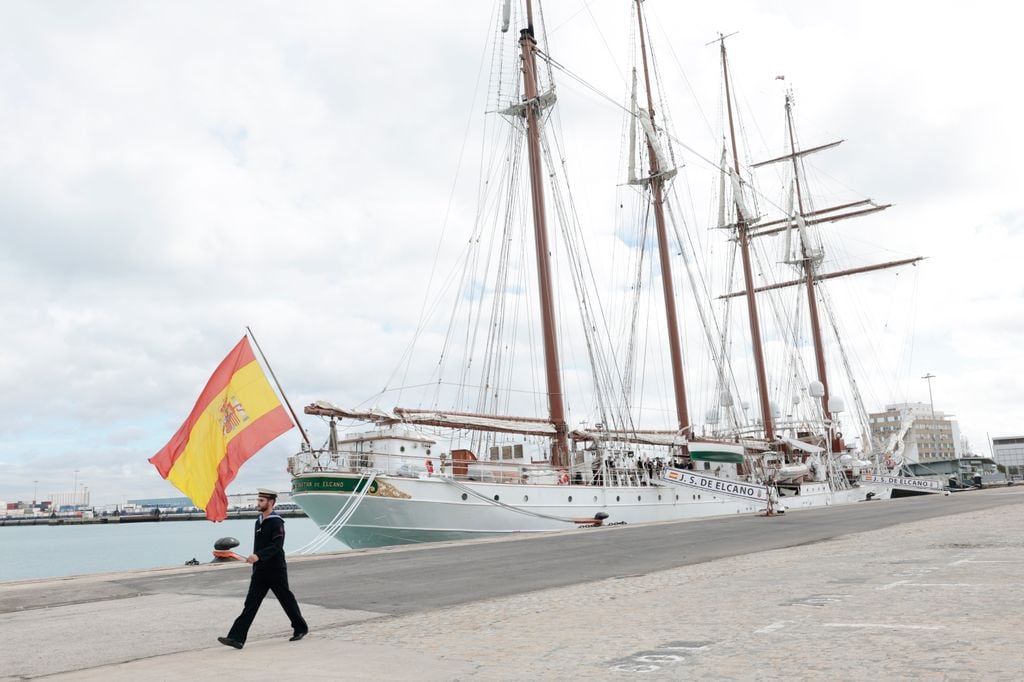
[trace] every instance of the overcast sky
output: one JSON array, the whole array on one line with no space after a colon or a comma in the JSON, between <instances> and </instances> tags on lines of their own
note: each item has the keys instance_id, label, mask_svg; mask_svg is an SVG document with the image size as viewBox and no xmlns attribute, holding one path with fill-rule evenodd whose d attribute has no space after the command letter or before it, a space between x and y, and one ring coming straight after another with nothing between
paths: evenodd
<instances>
[{"instance_id":1,"label":"overcast sky","mask_svg":"<svg viewBox=\"0 0 1024 682\"><path fill-rule=\"evenodd\" d=\"M442 229L468 234L473 193L452 190L472 172L460 158L469 123L480 118L481 69L497 3L480 0L432 2L8 2L0 3L0 447L0 500L30 499L85 484L98 504L178 493L147 462L184 420L211 372L250 324L296 409L318 398L354 406L381 390L410 340ZM770 154L781 144L781 87L795 87L804 144L846 139L828 162L828 171L862 195L895 205L867 227L842 227L860 238L883 242L881 257L927 256L913 276L914 302L901 308L876 284L866 306L915 329L901 377L870 393L872 411L891 401L927 401L930 371L936 409L955 414L975 450L987 453L987 436L1024 434L1021 339L1024 335L1024 211L1021 198L1021 10L1005 3L755 2L685 3L649 0L652 40L668 49L660 64L679 97L673 104L676 137L713 158L717 143L705 120L717 115L718 52L704 45L720 32L740 32L729 41L742 106L762 119L748 134ZM575 72L621 99L629 12L625 0L564 0L546 5L552 55ZM229 492L289 486L284 460L300 440L292 430L247 463ZM607 106L596 97L565 83L562 130L574 134L565 112ZM613 153L620 140L617 126L608 133ZM314 438L323 440L322 426L311 421ZM593 136L596 123L579 126Z\"/></svg>"}]
</instances>

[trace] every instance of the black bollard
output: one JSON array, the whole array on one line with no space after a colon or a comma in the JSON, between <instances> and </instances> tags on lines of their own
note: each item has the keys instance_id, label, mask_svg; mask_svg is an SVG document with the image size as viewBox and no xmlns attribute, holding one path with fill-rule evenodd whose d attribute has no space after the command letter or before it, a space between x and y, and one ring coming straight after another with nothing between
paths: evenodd
<instances>
[{"instance_id":1,"label":"black bollard","mask_svg":"<svg viewBox=\"0 0 1024 682\"><path fill-rule=\"evenodd\" d=\"M214 545L213 557L212 562L215 563L223 562L244 561L244 558L239 555L232 550L240 544L239 540L233 537L224 537L217 540Z\"/></svg>"},{"instance_id":2,"label":"black bollard","mask_svg":"<svg viewBox=\"0 0 1024 682\"><path fill-rule=\"evenodd\" d=\"M240 544L239 540L233 537L224 537L216 540L214 547L215 550L230 550L236 547Z\"/></svg>"}]
</instances>

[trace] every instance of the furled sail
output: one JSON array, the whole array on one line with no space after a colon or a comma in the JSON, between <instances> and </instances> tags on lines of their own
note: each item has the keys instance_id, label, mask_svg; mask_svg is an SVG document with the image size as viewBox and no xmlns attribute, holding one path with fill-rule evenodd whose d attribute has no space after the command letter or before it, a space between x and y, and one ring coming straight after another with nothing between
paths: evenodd
<instances>
[{"instance_id":1,"label":"furled sail","mask_svg":"<svg viewBox=\"0 0 1024 682\"><path fill-rule=\"evenodd\" d=\"M461 412L442 412L431 410L415 409L396 407L394 411L404 423L413 424L509 433L528 435L553 436L556 432L554 424L548 420L511 416L491 415Z\"/></svg>"},{"instance_id":2,"label":"furled sail","mask_svg":"<svg viewBox=\"0 0 1024 682\"><path fill-rule=\"evenodd\" d=\"M798 450L809 453L818 454L825 452L825 449L821 447L798 439L786 437L784 439L789 445Z\"/></svg>"},{"instance_id":3,"label":"furled sail","mask_svg":"<svg viewBox=\"0 0 1024 682\"><path fill-rule=\"evenodd\" d=\"M574 440L598 440L651 445L672 446L684 446L689 442L684 435L674 431L613 431L597 429L574 430L571 435Z\"/></svg>"},{"instance_id":4,"label":"furled sail","mask_svg":"<svg viewBox=\"0 0 1024 682\"><path fill-rule=\"evenodd\" d=\"M338 407L327 401L319 400L303 408L306 414L339 418L343 418L382 423L396 423L401 420L394 415L375 408L365 409L351 409Z\"/></svg>"}]
</instances>

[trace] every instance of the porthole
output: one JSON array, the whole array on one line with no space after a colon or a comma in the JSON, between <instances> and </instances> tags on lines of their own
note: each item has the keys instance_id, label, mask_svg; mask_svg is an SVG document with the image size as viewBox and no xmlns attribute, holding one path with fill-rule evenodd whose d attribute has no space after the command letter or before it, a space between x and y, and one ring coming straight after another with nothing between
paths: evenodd
<instances>
[{"instance_id":1,"label":"porthole","mask_svg":"<svg viewBox=\"0 0 1024 682\"><path fill-rule=\"evenodd\" d=\"M524 495L523 500L524 502L528 502L529 498L528 495Z\"/></svg>"},{"instance_id":2,"label":"porthole","mask_svg":"<svg viewBox=\"0 0 1024 682\"><path fill-rule=\"evenodd\" d=\"M641 496L638 495L637 499L639 503L641 500Z\"/></svg>"},{"instance_id":3,"label":"porthole","mask_svg":"<svg viewBox=\"0 0 1024 682\"><path fill-rule=\"evenodd\" d=\"M678 494L675 495L675 500L678 501L680 500L678 499L680 499Z\"/></svg>"},{"instance_id":4,"label":"porthole","mask_svg":"<svg viewBox=\"0 0 1024 682\"><path fill-rule=\"evenodd\" d=\"M620 496L616 496L616 501L619 502L620 500Z\"/></svg>"},{"instance_id":5,"label":"porthole","mask_svg":"<svg viewBox=\"0 0 1024 682\"><path fill-rule=\"evenodd\" d=\"M426 453L427 455L431 454L431 451L429 447L426 448Z\"/></svg>"},{"instance_id":6,"label":"porthole","mask_svg":"<svg viewBox=\"0 0 1024 682\"><path fill-rule=\"evenodd\" d=\"M596 496L593 497L593 502L596 503L598 502L598 497Z\"/></svg>"},{"instance_id":7,"label":"porthole","mask_svg":"<svg viewBox=\"0 0 1024 682\"><path fill-rule=\"evenodd\" d=\"M499 495L494 495L494 500L497 501L499 500Z\"/></svg>"},{"instance_id":8,"label":"porthole","mask_svg":"<svg viewBox=\"0 0 1024 682\"><path fill-rule=\"evenodd\" d=\"M461 499L464 501L468 499L468 495L465 493L464 492L461 496Z\"/></svg>"},{"instance_id":9,"label":"porthole","mask_svg":"<svg viewBox=\"0 0 1024 682\"><path fill-rule=\"evenodd\" d=\"M570 496L568 496L568 502L570 502L570 504L573 500L573 498L570 494Z\"/></svg>"},{"instance_id":10,"label":"porthole","mask_svg":"<svg viewBox=\"0 0 1024 682\"><path fill-rule=\"evenodd\" d=\"M400 452L405 452L405 446L403 445L404 446L400 446Z\"/></svg>"},{"instance_id":11,"label":"porthole","mask_svg":"<svg viewBox=\"0 0 1024 682\"><path fill-rule=\"evenodd\" d=\"M659 494L657 499L660 501L662 500L662 496Z\"/></svg>"}]
</instances>

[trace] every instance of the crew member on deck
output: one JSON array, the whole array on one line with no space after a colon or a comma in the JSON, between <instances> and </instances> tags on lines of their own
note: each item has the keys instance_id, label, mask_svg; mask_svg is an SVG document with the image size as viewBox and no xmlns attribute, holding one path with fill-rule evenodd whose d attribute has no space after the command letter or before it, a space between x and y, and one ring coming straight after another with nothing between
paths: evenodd
<instances>
[{"instance_id":1,"label":"crew member on deck","mask_svg":"<svg viewBox=\"0 0 1024 682\"><path fill-rule=\"evenodd\" d=\"M239 649L243 647L249 629L260 606L268 591L272 591L290 620L293 631L290 641L298 641L308 633L308 625L302 616L296 599L289 588L284 548L284 520L273 511L278 493L269 490L259 489L257 507L262 515L256 519L253 552L245 561L253 565L251 581L242 613L235 621L226 637L218 637L219 643Z\"/></svg>"}]
</instances>

